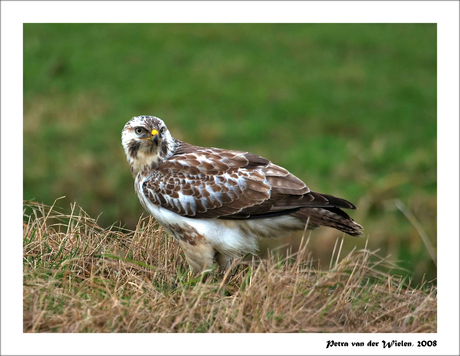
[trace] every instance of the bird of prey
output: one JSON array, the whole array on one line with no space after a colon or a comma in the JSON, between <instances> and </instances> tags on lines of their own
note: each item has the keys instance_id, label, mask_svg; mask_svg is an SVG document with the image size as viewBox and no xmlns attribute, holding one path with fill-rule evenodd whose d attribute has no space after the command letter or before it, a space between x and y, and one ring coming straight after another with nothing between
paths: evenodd
<instances>
[{"instance_id":1,"label":"bird of prey","mask_svg":"<svg viewBox=\"0 0 460 356\"><path fill-rule=\"evenodd\" d=\"M183 250L191 270L198 272L211 268L216 262L224 269L228 268L233 258L248 254L256 254L258 238L280 237L296 230L313 229L323 226L331 227L353 236L361 236L363 228L341 209L357 209L353 204L344 199L311 191L304 182L285 169L256 154L240 151L196 146L173 138L162 119L152 116L138 116L132 118L122 129L122 143L134 180L135 190L142 205L177 241Z\"/></svg>"}]
</instances>

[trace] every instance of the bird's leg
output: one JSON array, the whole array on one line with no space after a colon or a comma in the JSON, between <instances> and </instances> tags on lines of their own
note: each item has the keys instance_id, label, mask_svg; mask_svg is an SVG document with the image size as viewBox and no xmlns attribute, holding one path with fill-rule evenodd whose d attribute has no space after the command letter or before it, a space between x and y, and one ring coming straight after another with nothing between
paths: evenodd
<instances>
[{"instance_id":1,"label":"bird's leg","mask_svg":"<svg viewBox=\"0 0 460 356\"><path fill-rule=\"evenodd\" d=\"M215 260L219 265L222 273L228 270L232 264L233 258L227 255L225 255L219 252L216 252L215 256Z\"/></svg>"},{"instance_id":2,"label":"bird's leg","mask_svg":"<svg viewBox=\"0 0 460 356\"><path fill-rule=\"evenodd\" d=\"M178 242L184 252L186 259L189 264L191 271L200 273L201 272L211 268L214 262L214 258L215 252L212 246L205 242L198 242L192 245L188 242L183 240L179 240Z\"/></svg>"}]
</instances>

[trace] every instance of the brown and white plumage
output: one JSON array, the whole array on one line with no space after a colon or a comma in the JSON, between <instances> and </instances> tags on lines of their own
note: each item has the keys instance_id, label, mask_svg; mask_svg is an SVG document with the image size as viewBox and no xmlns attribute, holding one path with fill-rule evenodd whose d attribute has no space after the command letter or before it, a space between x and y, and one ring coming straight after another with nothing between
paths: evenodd
<instances>
[{"instance_id":1,"label":"brown and white plumage","mask_svg":"<svg viewBox=\"0 0 460 356\"><path fill-rule=\"evenodd\" d=\"M122 142L135 182L135 189L142 205L179 242L192 269L198 271L211 267L216 261L223 267L227 267L232 258L257 251L257 239L263 237L279 237L296 230L303 230L307 222L310 229L325 226L332 227L353 236L361 236L362 228L340 208L357 209L351 202L330 195L313 192L299 179L283 168L262 157L247 152L195 146L173 138L163 121L154 116L138 116L127 122L122 133Z\"/></svg>"}]
</instances>

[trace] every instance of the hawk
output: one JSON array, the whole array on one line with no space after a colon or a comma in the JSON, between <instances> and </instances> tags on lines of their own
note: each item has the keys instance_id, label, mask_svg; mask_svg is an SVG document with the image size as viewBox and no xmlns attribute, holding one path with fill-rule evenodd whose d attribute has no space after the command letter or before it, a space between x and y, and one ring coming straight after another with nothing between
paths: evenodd
<instances>
[{"instance_id":1,"label":"hawk","mask_svg":"<svg viewBox=\"0 0 460 356\"><path fill-rule=\"evenodd\" d=\"M142 205L174 238L182 248L191 270L199 272L211 267L216 262L224 269L230 265L232 259L247 254L257 254L257 242L259 238L279 237L304 228L314 229L323 226L331 227L353 236L361 236L363 228L341 209L357 209L347 200L311 191L304 182L285 169L256 154L233 150L199 147L173 138L162 119L152 116L138 116L132 118L124 127L122 133L122 143L134 180L135 190Z\"/></svg>"}]
</instances>

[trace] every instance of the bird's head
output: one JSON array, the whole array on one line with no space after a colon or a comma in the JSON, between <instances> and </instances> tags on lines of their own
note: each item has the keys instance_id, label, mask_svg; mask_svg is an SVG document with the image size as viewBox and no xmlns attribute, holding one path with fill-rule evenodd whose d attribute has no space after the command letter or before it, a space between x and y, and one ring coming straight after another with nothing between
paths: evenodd
<instances>
[{"instance_id":1,"label":"bird's head","mask_svg":"<svg viewBox=\"0 0 460 356\"><path fill-rule=\"evenodd\" d=\"M122 144L124 149L134 177L147 166L155 168L162 162L168 158L174 153L175 147L175 141L170 134L164 122L159 118L152 116L138 116L132 118L124 127L122 131Z\"/></svg>"}]
</instances>

